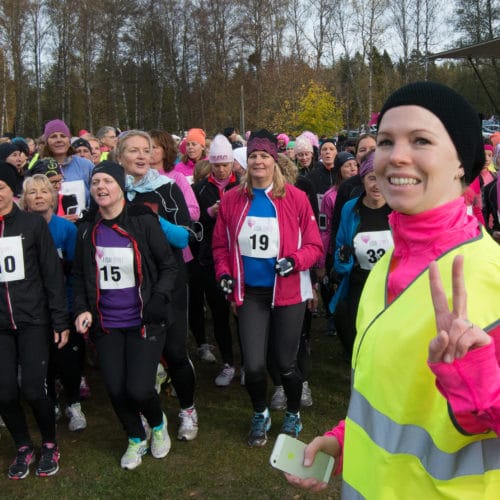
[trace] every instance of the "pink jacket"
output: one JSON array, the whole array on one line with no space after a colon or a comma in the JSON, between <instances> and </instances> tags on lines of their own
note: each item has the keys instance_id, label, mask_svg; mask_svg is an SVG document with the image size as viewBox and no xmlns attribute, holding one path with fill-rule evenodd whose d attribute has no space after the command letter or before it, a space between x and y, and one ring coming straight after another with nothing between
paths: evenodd
<instances>
[{"instance_id":1,"label":"pink jacket","mask_svg":"<svg viewBox=\"0 0 500 500\"><path fill-rule=\"evenodd\" d=\"M326 215L326 230L322 230L320 233L324 251L322 256L317 265L318 268L325 268L326 254L333 254L334 250L331 239L331 225L335 203L338 191L337 186L333 186L327 190L322 199L320 210L321 213Z\"/></svg>"},{"instance_id":2,"label":"pink jacket","mask_svg":"<svg viewBox=\"0 0 500 500\"><path fill-rule=\"evenodd\" d=\"M291 257L295 262L294 271L287 277L276 276L274 288L274 305L281 306L296 304L313 297L309 270L322 254L322 245L316 221L309 201L305 193L291 185L286 184L286 195L282 198L274 198L270 188L266 193L276 209L280 237L278 258ZM243 263L237 239L250 207L251 199L238 187L226 193L222 199L212 240L213 254L217 279L226 274L231 276L235 282L233 292L227 297L241 306L244 298L244 286Z\"/></svg>"}]
</instances>

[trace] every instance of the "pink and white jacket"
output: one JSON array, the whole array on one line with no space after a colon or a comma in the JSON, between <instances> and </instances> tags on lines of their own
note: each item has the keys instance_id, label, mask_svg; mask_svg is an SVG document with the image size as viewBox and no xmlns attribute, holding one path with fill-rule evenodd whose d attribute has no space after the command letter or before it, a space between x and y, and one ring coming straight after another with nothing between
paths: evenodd
<instances>
[{"instance_id":1,"label":"pink and white jacket","mask_svg":"<svg viewBox=\"0 0 500 500\"><path fill-rule=\"evenodd\" d=\"M322 254L322 245L315 217L308 199L304 192L287 183L285 196L281 198L274 198L271 187L265 192L275 208L279 231L279 253L277 258L290 257L296 262L293 272L287 278L276 275L273 296L273 306L283 306L296 304L312 298L312 290L309 270ZM226 274L234 279L234 290L227 298L240 306L244 299L244 283L243 262L238 243L238 237L251 205L251 198L242 189L236 188L231 190L222 198L212 242L213 254L217 279Z\"/></svg>"}]
</instances>

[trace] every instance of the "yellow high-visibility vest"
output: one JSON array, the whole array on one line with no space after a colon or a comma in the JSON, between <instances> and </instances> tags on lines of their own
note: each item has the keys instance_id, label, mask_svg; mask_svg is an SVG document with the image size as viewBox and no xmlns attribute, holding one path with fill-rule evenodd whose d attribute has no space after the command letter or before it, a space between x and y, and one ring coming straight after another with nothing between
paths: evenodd
<instances>
[{"instance_id":1,"label":"yellow high-visibility vest","mask_svg":"<svg viewBox=\"0 0 500 500\"><path fill-rule=\"evenodd\" d=\"M427 364L429 342L437 334L427 268L389 305L386 296L388 272L393 251L389 251L371 271L361 298L357 321L357 334L353 354L353 385L345 432L343 479L343 499L362 498L386 500L433 499L496 500L500 498L500 438L492 432L469 436L455 424L446 400L436 388L434 376ZM452 261L456 255L464 254L464 273L468 298L468 320L488 331L499 325L500 299L500 246L489 237L484 229L479 236L453 249L437 260L443 283L450 305L452 294Z\"/></svg>"}]
</instances>

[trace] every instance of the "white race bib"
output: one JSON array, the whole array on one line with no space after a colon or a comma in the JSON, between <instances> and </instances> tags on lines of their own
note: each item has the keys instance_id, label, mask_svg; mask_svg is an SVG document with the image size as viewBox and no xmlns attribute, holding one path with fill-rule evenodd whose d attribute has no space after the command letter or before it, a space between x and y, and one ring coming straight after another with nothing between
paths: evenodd
<instances>
[{"instance_id":1,"label":"white race bib","mask_svg":"<svg viewBox=\"0 0 500 500\"><path fill-rule=\"evenodd\" d=\"M96 246L96 261L99 272L99 288L102 290L116 290L130 288L136 286L134 267L134 256L132 248L126 248L106 247Z\"/></svg>"},{"instance_id":2,"label":"white race bib","mask_svg":"<svg viewBox=\"0 0 500 500\"><path fill-rule=\"evenodd\" d=\"M8 282L21 280L25 279L25 272L24 257L21 236L15 236L11 237L4 237L0 238L0 282Z\"/></svg>"},{"instance_id":3,"label":"white race bib","mask_svg":"<svg viewBox=\"0 0 500 500\"><path fill-rule=\"evenodd\" d=\"M247 216L238 237L238 241L240 249L241 255L248 257L265 259L270 258L276 258L278 254L279 235L277 219L273 217L261 217Z\"/></svg>"},{"instance_id":4,"label":"white race bib","mask_svg":"<svg viewBox=\"0 0 500 500\"><path fill-rule=\"evenodd\" d=\"M353 241L354 245L355 256L361 268L367 270L371 270L379 259L384 255L387 250L394 246L392 235L390 230L385 230L381 231L361 232L356 234Z\"/></svg>"}]
</instances>

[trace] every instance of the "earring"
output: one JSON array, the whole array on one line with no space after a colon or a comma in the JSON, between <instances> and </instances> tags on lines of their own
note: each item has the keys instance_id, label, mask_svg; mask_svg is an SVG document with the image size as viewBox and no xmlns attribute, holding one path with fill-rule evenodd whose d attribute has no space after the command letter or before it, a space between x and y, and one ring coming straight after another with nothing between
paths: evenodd
<instances>
[{"instance_id":1,"label":"earring","mask_svg":"<svg viewBox=\"0 0 500 500\"><path fill-rule=\"evenodd\" d=\"M459 170L457 174L455 174L454 179L454 180L458 180L462 178L465 175L464 172L463 166L458 166Z\"/></svg>"}]
</instances>

